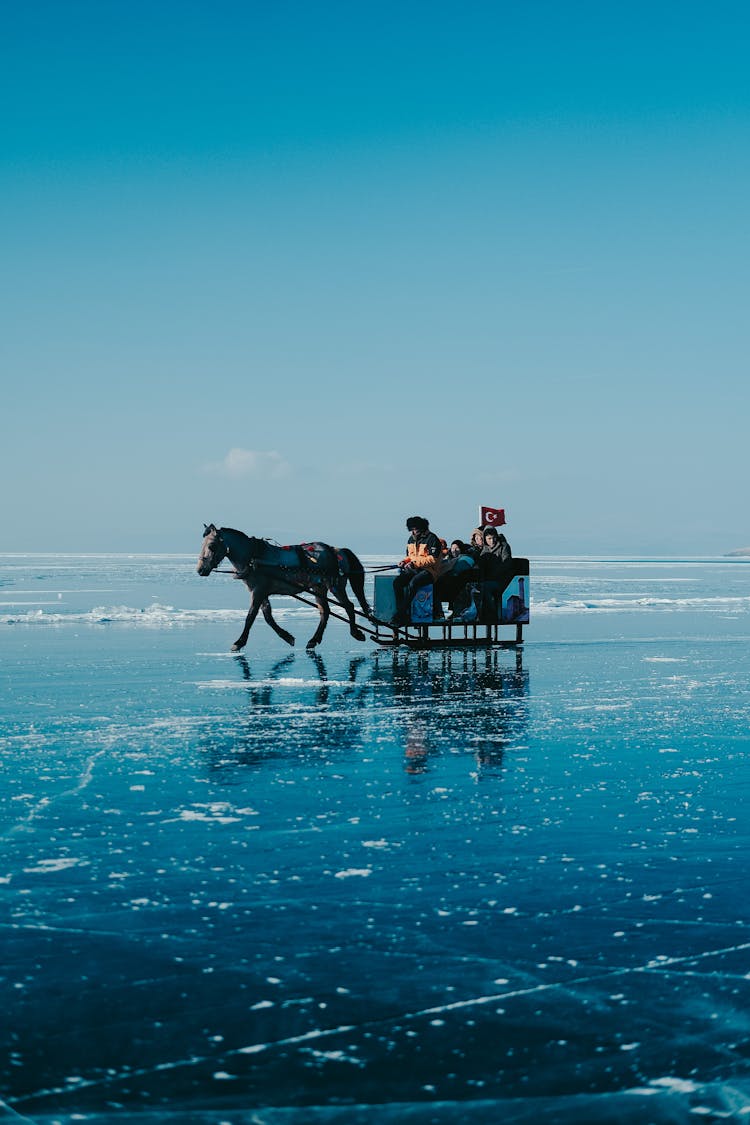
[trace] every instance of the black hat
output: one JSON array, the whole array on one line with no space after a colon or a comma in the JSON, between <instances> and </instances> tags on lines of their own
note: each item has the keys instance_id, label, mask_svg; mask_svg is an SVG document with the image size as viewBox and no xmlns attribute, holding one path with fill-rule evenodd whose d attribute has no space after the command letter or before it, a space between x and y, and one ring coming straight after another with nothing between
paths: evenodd
<instances>
[{"instance_id":1,"label":"black hat","mask_svg":"<svg viewBox=\"0 0 750 1125\"><path fill-rule=\"evenodd\" d=\"M411 531L425 532L429 529L429 524L427 520L420 516L412 516L407 519L406 524L407 529Z\"/></svg>"}]
</instances>

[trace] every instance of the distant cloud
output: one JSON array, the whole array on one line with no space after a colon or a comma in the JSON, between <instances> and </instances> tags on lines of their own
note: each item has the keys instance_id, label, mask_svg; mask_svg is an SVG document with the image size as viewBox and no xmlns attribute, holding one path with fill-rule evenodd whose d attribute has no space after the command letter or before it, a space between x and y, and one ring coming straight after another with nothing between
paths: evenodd
<instances>
[{"instance_id":1,"label":"distant cloud","mask_svg":"<svg viewBox=\"0 0 750 1125\"><path fill-rule=\"evenodd\" d=\"M249 450L235 447L230 450L221 462L208 464L205 468L207 472L233 478L280 479L288 477L291 473L291 466L278 452Z\"/></svg>"}]
</instances>

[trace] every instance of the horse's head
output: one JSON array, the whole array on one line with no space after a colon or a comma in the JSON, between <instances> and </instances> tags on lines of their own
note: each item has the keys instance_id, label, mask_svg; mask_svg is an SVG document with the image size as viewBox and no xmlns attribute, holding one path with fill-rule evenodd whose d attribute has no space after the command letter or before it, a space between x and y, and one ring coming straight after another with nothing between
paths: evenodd
<instances>
[{"instance_id":1,"label":"horse's head","mask_svg":"<svg viewBox=\"0 0 750 1125\"><path fill-rule=\"evenodd\" d=\"M204 536L202 546L197 565L197 573L202 576L208 576L222 561L227 555L227 548L221 536L220 530L216 528L214 524L204 525Z\"/></svg>"}]
</instances>

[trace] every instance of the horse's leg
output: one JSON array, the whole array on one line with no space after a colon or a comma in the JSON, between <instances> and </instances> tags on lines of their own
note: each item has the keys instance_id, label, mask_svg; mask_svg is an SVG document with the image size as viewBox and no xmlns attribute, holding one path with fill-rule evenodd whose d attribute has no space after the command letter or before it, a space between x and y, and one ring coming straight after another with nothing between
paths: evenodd
<instances>
[{"instance_id":1,"label":"horse's leg","mask_svg":"<svg viewBox=\"0 0 750 1125\"><path fill-rule=\"evenodd\" d=\"M277 634L283 640L290 645L294 647L295 639L293 635L278 625L273 616L268 598L265 598L261 606L261 611L266 622Z\"/></svg>"},{"instance_id":2,"label":"horse's leg","mask_svg":"<svg viewBox=\"0 0 750 1125\"><path fill-rule=\"evenodd\" d=\"M364 591L364 574L359 575L354 575L350 576L350 583L353 591L361 607L363 612L369 620L372 616L372 609L367 600Z\"/></svg>"},{"instance_id":3,"label":"horse's leg","mask_svg":"<svg viewBox=\"0 0 750 1125\"><path fill-rule=\"evenodd\" d=\"M349 581L352 589L365 615L371 619L372 611L366 599L364 591L365 579L364 569L360 561L354 553L347 548L341 549L347 561L346 577Z\"/></svg>"},{"instance_id":4,"label":"horse's leg","mask_svg":"<svg viewBox=\"0 0 750 1125\"><path fill-rule=\"evenodd\" d=\"M337 584L335 588L336 597L347 614L349 621L351 635L357 640L362 641L366 641L366 635L356 624L354 605L348 597L345 587L345 579L342 578Z\"/></svg>"},{"instance_id":5,"label":"horse's leg","mask_svg":"<svg viewBox=\"0 0 750 1125\"><path fill-rule=\"evenodd\" d=\"M247 642L249 633L251 628L264 600L263 596L259 595L256 589L250 588L250 606L241 635L234 643L231 648L231 651L239 651L244 648Z\"/></svg>"},{"instance_id":6,"label":"horse's leg","mask_svg":"<svg viewBox=\"0 0 750 1125\"><path fill-rule=\"evenodd\" d=\"M315 632L306 645L307 650L311 650L319 644L324 633L330 614L330 609L327 595L324 589L314 591L316 601L320 615L320 622Z\"/></svg>"}]
</instances>

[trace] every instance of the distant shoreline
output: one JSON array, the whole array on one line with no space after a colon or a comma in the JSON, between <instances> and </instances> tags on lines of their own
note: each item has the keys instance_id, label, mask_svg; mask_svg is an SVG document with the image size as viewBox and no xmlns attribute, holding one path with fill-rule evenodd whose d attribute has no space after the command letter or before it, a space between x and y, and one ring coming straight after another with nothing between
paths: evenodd
<instances>
[{"instance_id":1,"label":"distant shoreline","mask_svg":"<svg viewBox=\"0 0 750 1125\"><path fill-rule=\"evenodd\" d=\"M750 558L750 546L745 548L737 549L726 554L725 557L745 557Z\"/></svg>"}]
</instances>

